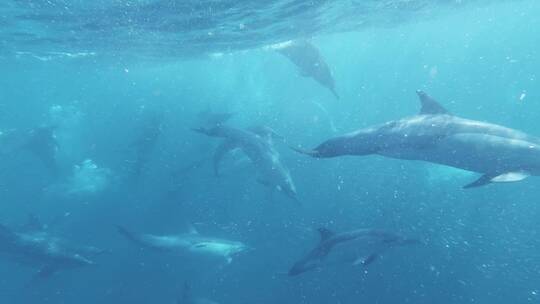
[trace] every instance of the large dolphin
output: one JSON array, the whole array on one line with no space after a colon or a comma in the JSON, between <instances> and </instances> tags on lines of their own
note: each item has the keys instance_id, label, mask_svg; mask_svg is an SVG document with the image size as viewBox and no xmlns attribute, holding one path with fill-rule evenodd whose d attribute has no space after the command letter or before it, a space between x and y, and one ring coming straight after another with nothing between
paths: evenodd
<instances>
[{"instance_id":1,"label":"large dolphin","mask_svg":"<svg viewBox=\"0 0 540 304\"><path fill-rule=\"evenodd\" d=\"M163 252L178 253L189 253L198 256L215 257L224 259L228 264L232 262L233 258L239 254L250 248L242 242L203 236L194 230L187 233L172 235L160 235L141 233L135 233L121 226L117 226L119 233L126 238L140 247Z\"/></svg>"},{"instance_id":2,"label":"large dolphin","mask_svg":"<svg viewBox=\"0 0 540 304\"><path fill-rule=\"evenodd\" d=\"M295 276L311 270L321 269L325 264L336 264L343 263L355 266L358 265L367 266L373 262L385 251L392 247L406 245L419 244L419 240L405 238L401 236L385 231L373 229L360 229L342 233L336 233L324 228L319 228L320 241L316 247L295 263L289 271L289 276Z\"/></svg>"},{"instance_id":3,"label":"large dolphin","mask_svg":"<svg viewBox=\"0 0 540 304\"><path fill-rule=\"evenodd\" d=\"M186 282L184 285L183 290L181 296L177 299L176 304L218 304L218 302L205 298L193 296L191 289L191 285L190 284Z\"/></svg>"},{"instance_id":4,"label":"large dolphin","mask_svg":"<svg viewBox=\"0 0 540 304\"><path fill-rule=\"evenodd\" d=\"M478 187L494 182L509 182L520 181L531 175L540 175L540 139L522 132L494 124L461 118L451 114L435 100L422 91L417 91L422 106L419 114L414 116L363 129L327 140L312 150L294 149L300 152L314 157L323 158L336 157L346 155L365 155L376 154L393 158L409 160L420 160L449 166L483 174L477 180L464 186L464 188Z\"/></svg>"},{"instance_id":5,"label":"large dolphin","mask_svg":"<svg viewBox=\"0 0 540 304\"><path fill-rule=\"evenodd\" d=\"M306 77L311 77L320 84L330 90L335 97L339 100L339 96L335 89L335 81L333 77L332 72L317 47L314 46L309 40L303 39L289 41L271 46L270 47L286 57L298 67L301 76Z\"/></svg>"},{"instance_id":6,"label":"large dolphin","mask_svg":"<svg viewBox=\"0 0 540 304\"><path fill-rule=\"evenodd\" d=\"M0 224L0 254L16 262L27 265L39 268L36 278L46 278L57 272L62 270L81 267L95 264L92 258L106 251L91 246L81 247L75 247L66 240L50 234L45 227L34 220L19 231L15 231Z\"/></svg>"},{"instance_id":7,"label":"large dolphin","mask_svg":"<svg viewBox=\"0 0 540 304\"><path fill-rule=\"evenodd\" d=\"M277 190L283 193L290 198L297 201L297 194L295 186L289 171L280 160L279 153L275 150L272 139L279 136L273 130L267 127L256 127L246 130L221 125L210 128L202 128L194 129L194 131L213 137L220 137L225 139L221 145L216 149L213 160L215 174L219 176L219 165L225 155L229 152L236 149L241 149L256 167L258 175L257 181L262 184L269 187L273 190Z\"/></svg>"}]
</instances>

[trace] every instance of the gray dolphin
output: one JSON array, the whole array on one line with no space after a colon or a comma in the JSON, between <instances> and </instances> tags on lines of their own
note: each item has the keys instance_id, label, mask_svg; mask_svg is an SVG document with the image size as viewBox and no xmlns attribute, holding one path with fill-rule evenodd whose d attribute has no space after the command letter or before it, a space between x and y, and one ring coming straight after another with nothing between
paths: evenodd
<instances>
[{"instance_id":1,"label":"gray dolphin","mask_svg":"<svg viewBox=\"0 0 540 304\"><path fill-rule=\"evenodd\" d=\"M214 173L219 176L219 165L225 155L229 152L238 148L242 150L255 166L259 175L257 181L262 184L283 193L290 198L297 201L297 191L289 171L283 164L280 159L279 154L275 149L273 143L273 138L281 138L273 130L267 127L255 127L245 130L222 125L211 128L200 128L192 130L209 136L225 138L225 141L216 149L213 160L214 166Z\"/></svg>"},{"instance_id":2,"label":"gray dolphin","mask_svg":"<svg viewBox=\"0 0 540 304\"><path fill-rule=\"evenodd\" d=\"M19 263L39 268L36 278L46 278L61 270L76 268L95 264L92 258L106 251L91 246L83 247L75 247L66 240L50 234L45 227L39 224L34 219L20 231L14 231L0 224L0 254Z\"/></svg>"},{"instance_id":3,"label":"gray dolphin","mask_svg":"<svg viewBox=\"0 0 540 304\"><path fill-rule=\"evenodd\" d=\"M296 276L308 271L318 269L322 267L326 264L333 264L344 263L355 266L358 265L367 266L373 262L385 251L392 247L406 245L419 244L420 240L410 239L385 231L373 229L360 229L342 233L336 233L324 228L319 228L320 240L319 244L294 264L288 272L289 276Z\"/></svg>"},{"instance_id":4,"label":"gray dolphin","mask_svg":"<svg viewBox=\"0 0 540 304\"><path fill-rule=\"evenodd\" d=\"M139 179L144 168L148 162L163 131L163 125L164 113L159 111L151 111L147 113L143 113L141 120L140 129L136 137L130 145L130 147L133 153L132 158L129 162L130 166L129 170L132 176L135 180Z\"/></svg>"},{"instance_id":5,"label":"gray dolphin","mask_svg":"<svg viewBox=\"0 0 540 304\"><path fill-rule=\"evenodd\" d=\"M219 304L219 303L209 299L205 298L198 297L194 297L191 290L191 285L186 282L184 285L183 290L181 296L177 299L176 304Z\"/></svg>"},{"instance_id":6,"label":"gray dolphin","mask_svg":"<svg viewBox=\"0 0 540 304\"><path fill-rule=\"evenodd\" d=\"M540 139L522 132L494 124L461 118L451 114L436 101L425 93L421 91L417 91L422 107L418 115L388 122L383 124L363 129L327 140L312 150L294 149L297 151L314 157L323 158L336 157L346 155L363 155L376 154L393 158L409 160L418 160L450 166L483 174L479 179L463 187L469 188L482 186L494 182L509 182L520 181L531 175L540 175Z\"/></svg>"},{"instance_id":7,"label":"gray dolphin","mask_svg":"<svg viewBox=\"0 0 540 304\"><path fill-rule=\"evenodd\" d=\"M178 253L190 253L196 256L216 257L225 259L227 264L231 263L234 257L250 248L242 242L216 238L203 236L193 230L188 233L173 235L158 235L142 233L135 233L121 226L117 226L119 233L127 239L139 246L145 248L163 252Z\"/></svg>"},{"instance_id":8,"label":"gray dolphin","mask_svg":"<svg viewBox=\"0 0 540 304\"><path fill-rule=\"evenodd\" d=\"M286 57L298 67L301 76L314 78L313 79L323 86L329 89L338 100L339 96L336 91L335 86L335 81L328 65L320 53L320 51L309 41L305 39L299 39L301 40L296 40L278 44L271 47Z\"/></svg>"}]
</instances>

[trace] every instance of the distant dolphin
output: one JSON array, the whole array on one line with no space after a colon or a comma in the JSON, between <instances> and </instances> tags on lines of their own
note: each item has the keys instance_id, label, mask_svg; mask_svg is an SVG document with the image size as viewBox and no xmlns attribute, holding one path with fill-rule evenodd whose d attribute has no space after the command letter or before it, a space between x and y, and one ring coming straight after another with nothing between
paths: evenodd
<instances>
[{"instance_id":1,"label":"distant dolphin","mask_svg":"<svg viewBox=\"0 0 540 304\"><path fill-rule=\"evenodd\" d=\"M339 96L336 91L335 86L335 81L328 65L320 53L320 51L309 41L305 39L301 39L286 42L274 45L270 48L274 49L286 57L298 67L301 76L314 78L313 79L323 86L329 89L338 100Z\"/></svg>"},{"instance_id":2,"label":"distant dolphin","mask_svg":"<svg viewBox=\"0 0 540 304\"><path fill-rule=\"evenodd\" d=\"M75 247L65 240L51 234L46 230L45 226L40 225L34 218L23 230L16 232L0 224L0 255L5 256L14 261L39 268L36 278L47 278L58 271L68 269L81 267L96 264L90 259L106 251L93 247Z\"/></svg>"},{"instance_id":3,"label":"distant dolphin","mask_svg":"<svg viewBox=\"0 0 540 304\"><path fill-rule=\"evenodd\" d=\"M182 295L177 299L176 304L219 304L219 303L209 299L197 297L192 296L191 287L186 281L183 288Z\"/></svg>"},{"instance_id":4,"label":"distant dolphin","mask_svg":"<svg viewBox=\"0 0 540 304\"><path fill-rule=\"evenodd\" d=\"M289 272L289 276L295 276L311 270L319 269L326 264L341 263L349 264L353 266L358 265L367 266L376 260L380 254L392 247L421 243L418 240L410 239L385 231L372 229L361 229L337 234L325 228L319 228L320 240L318 245L293 265Z\"/></svg>"},{"instance_id":5,"label":"distant dolphin","mask_svg":"<svg viewBox=\"0 0 540 304\"><path fill-rule=\"evenodd\" d=\"M159 235L139 233L132 232L121 226L117 226L119 233L127 239L141 247L163 252L178 253L190 253L197 256L202 256L223 258L228 264L232 262L233 257L249 249L246 245L241 242L202 236L198 232L194 231L187 233L175 235Z\"/></svg>"},{"instance_id":6,"label":"distant dolphin","mask_svg":"<svg viewBox=\"0 0 540 304\"><path fill-rule=\"evenodd\" d=\"M131 160L131 165L130 172L135 179L139 178L155 147L163 130L163 113L158 111L146 113L142 120L139 132L134 140L131 144L130 147L133 152L133 160Z\"/></svg>"},{"instance_id":7,"label":"distant dolphin","mask_svg":"<svg viewBox=\"0 0 540 304\"><path fill-rule=\"evenodd\" d=\"M26 135L21 135L23 136L21 148L28 151L37 157L53 174L57 174L59 170L56 158L58 147L58 143L55 134L56 126L45 126L43 127L37 127L30 130Z\"/></svg>"},{"instance_id":8,"label":"distant dolphin","mask_svg":"<svg viewBox=\"0 0 540 304\"><path fill-rule=\"evenodd\" d=\"M213 128L204 128L192 129L195 131L213 137L221 137L226 139L216 150L213 158L215 175L219 175L219 165L225 155L229 152L238 148L243 151L255 166L259 175L257 181L262 184L283 193L290 198L297 201L297 194L295 185L288 170L282 163L279 156L273 145L272 138L280 138L273 130L267 127L256 127L246 130L221 125Z\"/></svg>"},{"instance_id":9,"label":"distant dolphin","mask_svg":"<svg viewBox=\"0 0 540 304\"><path fill-rule=\"evenodd\" d=\"M531 175L540 175L540 139L512 129L489 123L460 118L451 114L432 98L422 91L417 91L422 107L418 115L359 130L348 134L327 140L312 150L294 149L297 151L314 157L323 158L336 157L346 155L363 155L376 154L393 158L409 160L420 160L445 165L483 174L480 178L464 187L469 188L482 186L494 182L509 182L520 181Z\"/></svg>"}]
</instances>

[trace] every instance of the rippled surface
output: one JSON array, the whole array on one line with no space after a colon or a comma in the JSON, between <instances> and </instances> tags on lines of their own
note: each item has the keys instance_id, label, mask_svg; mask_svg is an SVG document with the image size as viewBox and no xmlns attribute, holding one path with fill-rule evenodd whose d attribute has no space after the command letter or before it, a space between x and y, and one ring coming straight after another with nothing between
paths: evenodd
<instances>
[{"instance_id":1,"label":"rippled surface","mask_svg":"<svg viewBox=\"0 0 540 304\"><path fill-rule=\"evenodd\" d=\"M216 52L225 52L256 47L270 43L325 33L356 30L374 26L390 26L413 20L422 20L464 6L485 4L494 0L355 0L339 1L317 0L306 1L290 0L255 1L217 0L183 1L161 0L120 1L26 0L5 0L0 5L1 16L0 47L4 53L17 54L34 53L38 56L58 55L83 56L99 53L120 54L133 54L149 56L185 56Z\"/></svg>"}]
</instances>

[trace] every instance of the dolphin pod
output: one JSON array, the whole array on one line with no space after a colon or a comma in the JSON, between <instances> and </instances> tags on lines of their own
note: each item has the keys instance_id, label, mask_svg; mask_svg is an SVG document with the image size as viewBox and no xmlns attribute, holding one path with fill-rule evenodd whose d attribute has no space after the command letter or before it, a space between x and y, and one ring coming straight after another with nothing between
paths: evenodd
<instances>
[{"instance_id":1,"label":"dolphin pod","mask_svg":"<svg viewBox=\"0 0 540 304\"><path fill-rule=\"evenodd\" d=\"M419 244L420 241L403 237L386 231L373 229L361 229L340 233L335 233L325 228L318 229L320 236L320 241L317 246L300 259L292 266L288 272L289 276L296 276L309 271L319 269L326 265L345 263L354 266L360 265L366 266L372 263L385 251L393 247L406 245Z\"/></svg>"},{"instance_id":2,"label":"dolphin pod","mask_svg":"<svg viewBox=\"0 0 540 304\"><path fill-rule=\"evenodd\" d=\"M496 182L511 182L520 181L531 175L540 175L540 139L516 130L490 123L461 118L450 113L434 99L421 91L417 91L421 106L420 113L414 116L388 122L329 139L325 141L312 150L292 148L299 152L317 158L329 158L347 155L370 155L374 154L392 158L407 160L419 160L453 167L482 174L478 179L464 186L464 188L470 188L482 186Z\"/></svg>"}]
</instances>

